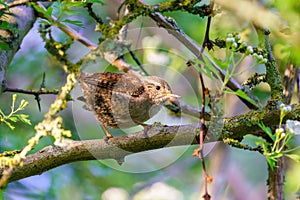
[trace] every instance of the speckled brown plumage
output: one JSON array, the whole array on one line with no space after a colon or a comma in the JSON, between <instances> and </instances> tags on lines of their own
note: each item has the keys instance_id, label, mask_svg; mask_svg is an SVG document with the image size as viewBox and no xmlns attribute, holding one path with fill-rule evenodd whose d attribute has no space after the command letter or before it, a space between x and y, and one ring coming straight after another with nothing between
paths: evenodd
<instances>
[{"instance_id":1,"label":"speckled brown plumage","mask_svg":"<svg viewBox=\"0 0 300 200\"><path fill-rule=\"evenodd\" d=\"M97 118L102 124L108 138L113 137L108 131L106 127L107 126L114 128L127 128L132 127L149 119L160 110L160 105L169 99L179 97L176 95L172 94L170 87L163 79L155 76L142 76L136 72L131 71L125 74L113 73L108 72L89 74L85 73L81 73L79 79L87 109L93 111Z\"/></svg>"}]
</instances>

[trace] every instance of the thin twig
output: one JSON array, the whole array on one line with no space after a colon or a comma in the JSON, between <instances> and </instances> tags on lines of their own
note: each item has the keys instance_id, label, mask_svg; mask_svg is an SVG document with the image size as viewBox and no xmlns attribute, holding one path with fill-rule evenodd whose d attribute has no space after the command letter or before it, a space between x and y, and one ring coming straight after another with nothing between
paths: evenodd
<instances>
[{"instance_id":1,"label":"thin twig","mask_svg":"<svg viewBox=\"0 0 300 200\"><path fill-rule=\"evenodd\" d=\"M202 44L202 48L200 52L200 55L199 54L198 58L202 58L202 55L201 55L204 51L204 48L207 47L209 51L210 50L213 48L213 44L210 40L209 33L210 33L210 29L212 17L211 15L209 16L208 16L206 28L204 40ZM212 1L210 7L212 11L214 6L214 1Z\"/></svg>"},{"instance_id":2,"label":"thin twig","mask_svg":"<svg viewBox=\"0 0 300 200\"><path fill-rule=\"evenodd\" d=\"M97 48L97 44L94 43L89 40L85 37L84 37L77 32L73 29L65 24L63 25L60 23L56 23L59 29L60 29L68 35L86 46L87 47L92 50L95 50ZM42 3L38 2L37 1L37 5L45 11L46 11L46 9L43 5ZM56 17L52 15L51 18L52 20L57 22L57 18ZM41 13L38 14L42 17L43 17L43 14Z\"/></svg>"},{"instance_id":3,"label":"thin twig","mask_svg":"<svg viewBox=\"0 0 300 200\"><path fill-rule=\"evenodd\" d=\"M127 46L127 49L129 53L133 59L142 71L146 76L149 76L149 73L147 72L142 64L136 56L134 52L133 52L129 46Z\"/></svg>"},{"instance_id":4,"label":"thin twig","mask_svg":"<svg viewBox=\"0 0 300 200\"><path fill-rule=\"evenodd\" d=\"M103 20L93 11L92 7L93 3L87 3L86 7L90 16L98 23L101 24L103 24Z\"/></svg>"},{"instance_id":5,"label":"thin twig","mask_svg":"<svg viewBox=\"0 0 300 200\"><path fill-rule=\"evenodd\" d=\"M273 56L270 40L269 35L270 35L270 31L266 29L263 29L263 30L265 37L265 43L268 54L268 62L264 65L266 65L266 80L269 86L270 86L271 96L272 99L281 101L284 99L283 90L283 86L281 76L279 72L277 64Z\"/></svg>"},{"instance_id":6,"label":"thin twig","mask_svg":"<svg viewBox=\"0 0 300 200\"><path fill-rule=\"evenodd\" d=\"M196 56L202 55L202 56L206 57L207 61L219 72L221 78L224 79L226 75L226 74L210 57L204 50L202 54L200 53L202 48L200 47L188 36L175 24L169 22L164 16L159 13L150 13L149 15L158 25L159 26L165 29L176 38L184 45ZM235 79L231 77L228 81L226 85L229 88L234 91L236 91L242 89L242 87ZM240 99L248 108L253 109L258 109L256 106L249 102L245 99L239 97Z\"/></svg>"},{"instance_id":7,"label":"thin twig","mask_svg":"<svg viewBox=\"0 0 300 200\"><path fill-rule=\"evenodd\" d=\"M39 111L41 111L41 107L40 100L41 102L40 95L52 94L56 94L55 95L59 93L59 90L57 89L46 90L45 87L45 73L43 73L43 78L41 83L40 88L39 90L27 90L16 88L11 88L7 87L6 82L3 83L3 92L8 92L17 93L33 95L35 96L35 100L37 101Z\"/></svg>"},{"instance_id":8,"label":"thin twig","mask_svg":"<svg viewBox=\"0 0 300 200\"><path fill-rule=\"evenodd\" d=\"M202 171L204 175L204 193L203 198L206 200L206 199L210 199L210 194L209 196L207 186L208 180L208 175L206 169L205 161L203 153L203 145L206 134L207 128L206 128L204 115L205 111L205 102L206 102L205 98L207 93L208 93L208 89L205 86L202 74L200 72L199 74L200 82L202 90L202 105L201 124L200 130L199 147L199 153L200 151L199 158L201 159L202 167Z\"/></svg>"},{"instance_id":9,"label":"thin twig","mask_svg":"<svg viewBox=\"0 0 300 200\"><path fill-rule=\"evenodd\" d=\"M286 67L283 79L284 90L283 93L285 97L287 105L288 104L290 104L292 99L292 97L294 93L295 83L297 79L297 69L292 63L288 63L287 67Z\"/></svg>"},{"instance_id":10,"label":"thin twig","mask_svg":"<svg viewBox=\"0 0 300 200\"><path fill-rule=\"evenodd\" d=\"M296 74L297 78L297 90L298 98L298 102L300 102L300 70L298 66L297 68L297 76Z\"/></svg>"},{"instance_id":11,"label":"thin twig","mask_svg":"<svg viewBox=\"0 0 300 200\"><path fill-rule=\"evenodd\" d=\"M206 136L207 130L205 123L205 113L206 97L209 92L207 87L206 89L203 76L200 72L198 72L200 81L200 85L202 90L202 99L201 106L202 112L201 110L200 125L201 123L200 132L199 143L199 147L194 154L194 155L198 155L201 161L202 165L202 171L204 179L204 192L203 199L207 200L211 199L211 197L208 192L208 180L210 179L206 169L205 158L204 160L203 149L204 145L203 147L204 140ZM208 46L210 41L209 37L209 33L211 21L211 16L209 16L208 19L206 29L205 37L202 44L202 47L199 53L198 58L202 60L203 60L202 55L203 51L204 53L204 48ZM199 65L200 69L203 66ZM213 4L211 8L212 10L213 8Z\"/></svg>"},{"instance_id":12,"label":"thin twig","mask_svg":"<svg viewBox=\"0 0 300 200\"><path fill-rule=\"evenodd\" d=\"M26 4L30 2L36 2L36 1L30 0L15 0L17 1L13 1L9 3L6 3L6 6L10 8L17 6L25 5ZM3 5L0 5L0 10L4 10L7 8ZM44 0L38 0L38 1L43 2L48 2L50 1Z\"/></svg>"},{"instance_id":13,"label":"thin twig","mask_svg":"<svg viewBox=\"0 0 300 200\"><path fill-rule=\"evenodd\" d=\"M8 87L4 88L3 92L7 92L20 93L24 94L39 95L54 94L58 94L59 92L59 90L58 89L44 90L27 90L16 88L11 88Z\"/></svg>"}]
</instances>

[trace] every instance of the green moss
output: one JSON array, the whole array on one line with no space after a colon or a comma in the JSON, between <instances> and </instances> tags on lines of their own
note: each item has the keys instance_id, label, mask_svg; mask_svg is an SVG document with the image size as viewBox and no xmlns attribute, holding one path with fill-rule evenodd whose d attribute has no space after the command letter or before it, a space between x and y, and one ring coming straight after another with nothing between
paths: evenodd
<instances>
[{"instance_id":1,"label":"green moss","mask_svg":"<svg viewBox=\"0 0 300 200\"><path fill-rule=\"evenodd\" d=\"M275 61L274 60L272 61L268 61L270 62L266 63L266 80L270 87L271 91L271 98L274 100L281 100L281 102L284 98L283 97L283 86L280 74L278 70L278 68Z\"/></svg>"},{"instance_id":2,"label":"green moss","mask_svg":"<svg viewBox=\"0 0 300 200\"><path fill-rule=\"evenodd\" d=\"M166 12L170 12L179 10L188 12L194 14L196 14L202 17L210 15L212 11L209 5L198 6L194 6L201 1L197 0L187 0L183 1L173 0L169 2L163 2L154 6L150 6L143 4L138 1L132 0L127 0L126 5L128 6L129 14L125 16L119 20L114 21L112 25L104 24L98 24L96 30L100 32L104 35L106 39L116 36L124 25L128 24L140 16L147 16L152 13L157 12L163 13ZM102 38L100 42L105 41Z\"/></svg>"}]
</instances>

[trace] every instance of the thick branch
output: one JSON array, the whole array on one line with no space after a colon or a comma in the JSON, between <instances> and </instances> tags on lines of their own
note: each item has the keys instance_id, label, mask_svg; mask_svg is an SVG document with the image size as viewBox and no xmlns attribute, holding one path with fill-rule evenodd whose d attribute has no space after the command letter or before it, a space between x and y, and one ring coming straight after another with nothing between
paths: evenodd
<instances>
[{"instance_id":1,"label":"thick branch","mask_svg":"<svg viewBox=\"0 0 300 200\"><path fill-rule=\"evenodd\" d=\"M15 26L19 31L19 32L13 35L9 32L4 30L0 30L0 35L10 41L9 44L11 49L9 50L4 50L0 51L0 85L2 84L5 79L5 74L8 67L11 61L15 54L19 49L23 39L32 27L36 19L32 7L19 6L17 7L12 8L11 7L10 12L14 14L5 16L5 21L6 21ZM1 89L0 87L0 91L1 93Z\"/></svg>"},{"instance_id":2,"label":"thick branch","mask_svg":"<svg viewBox=\"0 0 300 200\"><path fill-rule=\"evenodd\" d=\"M284 198L283 192L284 180L284 166L285 166L284 162L285 158L283 157L282 157L278 159L277 163L277 167L274 169L270 169L270 167L269 166L268 172L269 172L267 184L268 184L268 199L271 200L283 200Z\"/></svg>"},{"instance_id":3,"label":"thick branch","mask_svg":"<svg viewBox=\"0 0 300 200\"><path fill-rule=\"evenodd\" d=\"M49 146L34 154L27 156L23 163L23 167L16 167L13 171L9 180L9 182L15 181L20 179L39 174L59 166L69 163L77 161L101 159L115 159L118 161L122 161L126 155L144 151L172 146L188 145L198 143L194 139L198 129L196 125L174 126L153 125L149 129L148 134L149 138L144 138L144 134L143 131L136 134L114 138L110 139L107 144L103 139L79 141L72 141L65 146L67 147ZM1 175L4 169L0 169Z\"/></svg>"},{"instance_id":4,"label":"thick branch","mask_svg":"<svg viewBox=\"0 0 300 200\"><path fill-rule=\"evenodd\" d=\"M23 167L16 167L12 173L9 183L20 179L39 174L54 168L71 162L88 160L103 159L115 159L118 161L122 161L124 157L131 154L149 150L175 146L198 144L198 140L200 128L198 125L167 126L155 123L155 124L149 127L148 134L149 138L144 138L144 132L142 131L135 134L110 139L107 144L103 139L80 141L73 141L69 143L64 148L56 146L56 147L49 146L34 154L27 156L23 163ZM224 126L220 133L214 132L215 131L213 127L209 127L208 137L206 142L219 141L229 138L241 141L245 135L250 134L258 136L266 137L260 129L255 123L259 120L263 121L265 125L270 127L278 124L279 118L279 111L274 107L268 111L261 111L263 112L253 111L248 113L224 120ZM287 117L290 119L300 120L300 106L295 106L292 112ZM0 171L2 175L3 167Z\"/></svg>"}]
</instances>

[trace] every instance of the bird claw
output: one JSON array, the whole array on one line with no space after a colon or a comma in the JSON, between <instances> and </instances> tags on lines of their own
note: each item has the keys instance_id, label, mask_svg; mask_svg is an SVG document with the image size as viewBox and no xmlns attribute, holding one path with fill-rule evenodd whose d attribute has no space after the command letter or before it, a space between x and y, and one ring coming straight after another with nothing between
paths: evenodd
<instances>
[{"instance_id":1,"label":"bird claw","mask_svg":"<svg viewBox=\"0 0 300 200\"><path fill-rule=\"evenodd\" d=\"M149 139L148 133L149 127L150 126L146 125L142 127L144 127L144 129L143 134L145 139Z\"/></svg>"},{"instance_id":2,"label":"bird claw","mask_svg":"<svg viewBox=\"0 0 300 200\"><path fill-rule=\"evenodd\" d=\"M113 138L113 136L111 135L107 135L103 138L106 143L110 140L109 139Z\"/></svg>"}]
</instances>

